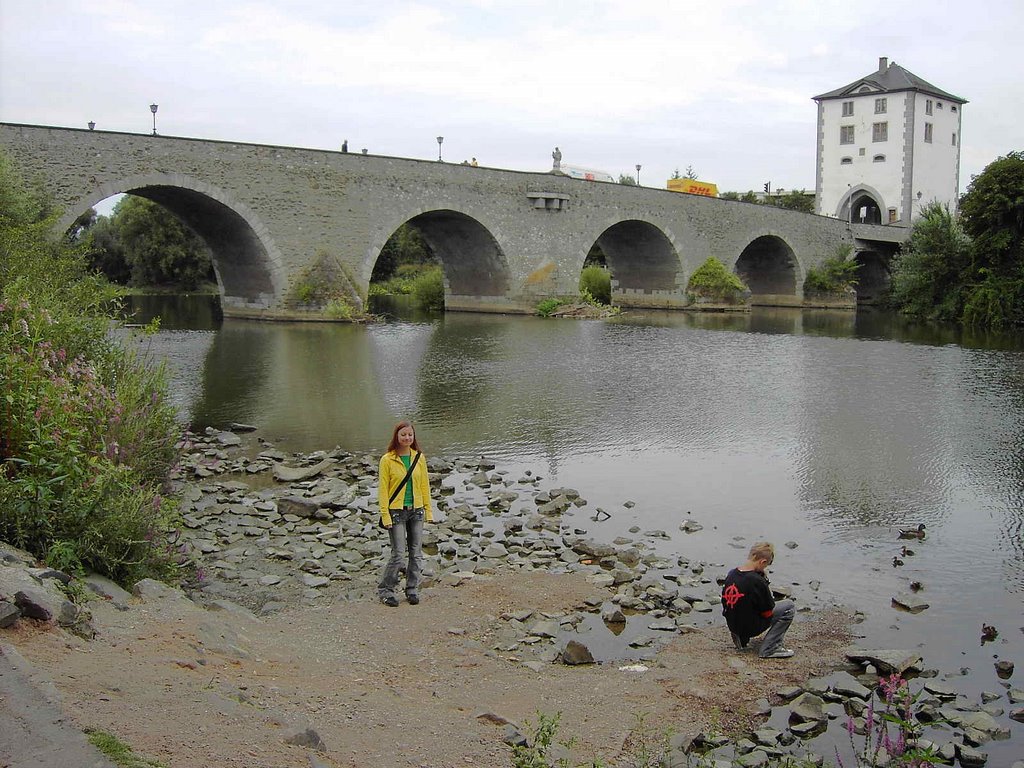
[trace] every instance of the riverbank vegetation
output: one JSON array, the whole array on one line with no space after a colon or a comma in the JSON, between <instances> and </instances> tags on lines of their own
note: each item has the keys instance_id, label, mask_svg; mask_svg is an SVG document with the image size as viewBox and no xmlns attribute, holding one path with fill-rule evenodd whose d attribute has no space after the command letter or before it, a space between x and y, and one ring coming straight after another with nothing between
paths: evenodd
<instances>
[{"instance_id":1,"label":"riverbank vegetation","mask_svg":"<svg viewBox=\"0 0 1024 768\"><path fill-rule=\"evenodd\" d=\"M973 179L961 201L959 217L938 203L926 205L914 225L909 243L893 263L891 302L899 311L921 318L959 322L972 327L995 328L1024 325L1024 152L1016 151L995 160Z\"/></svg>"},{"instance_id":2,"label":"riverbank vegetation","mask_svg":"<svg viewBox=\"0 0 1024 768\"><path fill-rule=\"evenodd\" d=\"M372 274L369 289L369 296L400 295L411 295L420 309L431 311L440 311L444 309L444 282L442 266L418 230L408 224L402 224L385 244L379 255Z\"/></svg>"},{"instance_id":3,"label":"riverbank vegetation","mask_svg":"<svg viewBox=\"0 0 1024 768\"><path fill-rule=\"evenodd\" d=\"M90 267L90 254L84 244L53 236L57 215L49 201L25 184L9 160L0 154L0 489L0 539L26 550L52 566L73 574L85 568L127 583L144 576L167 576L175 570L176 554L169 543L176 521L175 505L162 494L162 485L179 454L181 431L168 396L164 369L150 364L115 340L110 332L118 314L118 290Z\"/></svg>"},{"instance_id":4,"label":"riverbank vegetation","mask_svg":"<svg viewBox=\"0 0 1024 768\"><path fill-rule=\"evenodd\" d=\"M853 250L852 245L844 245L837 248L834 254L822 261L820 265L809 267L805 278L804 287L805 295L809 293L826 294L833 294L846 292L852 289L857 283L857 274L860 264L849 258Z\"/></svg>"},{"instance_id":5,"label":"riverbank vegetation","mask_svg":"<svg viewBox=\"0 0 1024 768\"><path fill-rule=\"evenodd\" d=\"M739 277L727 269L721 261L712 256L707 259L693 274L688 282L686 290L687 296L691 303L697 303L711 301L733 304L741 304L745 296L749 293L749 289Z\"/></svg>"}]
</instances>

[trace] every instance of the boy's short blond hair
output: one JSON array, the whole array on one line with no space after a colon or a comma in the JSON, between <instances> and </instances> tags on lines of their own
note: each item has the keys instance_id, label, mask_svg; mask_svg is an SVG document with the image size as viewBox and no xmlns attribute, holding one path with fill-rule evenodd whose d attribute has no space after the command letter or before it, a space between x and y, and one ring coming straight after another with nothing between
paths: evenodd
<instances>
[{"instance_id":1,"label":"boy's short blond hair","mask_svg":"<svg viewBox=\"0 0 1024 768\"><path fill-rule=\"evenodd\" d=\"M773 544L769 542L757 542L749 549L749 558L752 560L764 560L769 564L773 563L775 551Z\"/></svg>"}]
</instances>

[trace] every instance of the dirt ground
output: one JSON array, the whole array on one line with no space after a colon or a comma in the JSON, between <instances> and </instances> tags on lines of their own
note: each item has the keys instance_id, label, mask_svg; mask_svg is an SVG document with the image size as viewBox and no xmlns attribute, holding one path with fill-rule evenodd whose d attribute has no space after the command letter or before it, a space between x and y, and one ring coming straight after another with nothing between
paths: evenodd
<instances>
[{"instance_id":1,"label":"dirt ground","mask_svg":"<svg viewBox=\"0 0 1024 768\"><path fill-rule=\"evenodd\" d=\"M616 663L571 667L555 663L538 673L521 665L515 655L492 651L489 640L502 625L501 614L526 609L561 614L579 606L595 587L576 575L506 572L453 587L437 586L425 591L421 605L390 608L373 601L329 601L256 619L235 612L205 610L184 599L159 599L119 611L111 604L92 604L98 636L89 642L24 620L2 634L26 659L51 678L63 697L65 711L78 726L112 732L142 755L176 768L355 766L433 768L511 766L511 749L502 741L504 726L478 716L487 712L522 725L536 722L537 712L562 714L561 736L578 738L573 758L612 761L630 749L629 737L641 713L652 730L691 734L713 726L725 731L744 722L758 699L840 665L847 640L846 619L839 614L799 614L786 640L798 653L790 660L764 660L732 650L724 625L676 637L649 662L649 672L623 672ZM323 739L323 752L283 741L309 726Z\"/></svg>"}]
</instances>

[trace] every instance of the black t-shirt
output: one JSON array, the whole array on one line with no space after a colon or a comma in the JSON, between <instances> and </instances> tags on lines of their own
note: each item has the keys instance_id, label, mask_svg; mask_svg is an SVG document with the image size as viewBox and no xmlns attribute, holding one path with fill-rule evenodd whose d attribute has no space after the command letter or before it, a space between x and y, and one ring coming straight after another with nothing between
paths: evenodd
<instances>
[{"instance_id":1,"label":"black t-shirt","mask_svg":"<svg viewBox=\"0 0 1024 768\"><path fill-rule=\"evenodd\" d=\"M723 614L731 631L743 638L755 637L765 631L770 625L770 619L765 617L763 613L774 609L775 604L767 579L762 572L754 571L742 571L735 567L727 575L722 591Z\"/></svg>"}]
</instances>

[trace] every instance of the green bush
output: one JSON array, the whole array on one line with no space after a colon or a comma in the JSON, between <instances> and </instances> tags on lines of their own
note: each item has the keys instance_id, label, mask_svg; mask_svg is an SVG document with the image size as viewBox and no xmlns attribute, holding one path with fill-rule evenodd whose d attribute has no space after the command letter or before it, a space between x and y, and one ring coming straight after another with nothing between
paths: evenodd
<instances>
[{"instance_id":1,"label":"green bush","mask_svg":"<svg viewBox=\"0 0 1024 768\"><path fill-rule=\"evenodd\" d=\"M418 306L422 309L430 311L443 311L445 304L445 290L441 266L434 266L422 273L413 281L412 294Z\"/></svg>"},{"instance_id":2,"label":"green bush","mask_svg":"<svg viewBox=\"0 0 1024 768\"><path fill-rule=\"evenodd\" d=\"M693 274L688 283L686 291L691 300L695 297L709 298L724 301L736 301L740 295L749 290L740 278L728 270L722 262L712 256L707 259Z\"/></svg>"},{"instance_id":3,"label":"green bush","mask_svg":"<svg viewBox=\"0 0 1024 768\"><path fill-rule=\"evenodd\" d=\"M1007 326L1024 324L1024 275L1020 278L1000 277L985 267L980 270L983 278L980 282L970 287L965 299L962 320L965 325L1000 329Z\"/></svg>"},{"instance_id":4,"label":"green bush","mask_svg":"<svg viewBox=\"0 0 1024 768\"><path fill-rule=\"evenodd\" d=\"M566 303L564 299L560 298L549 298L540 301L536 306L536 313L542 317L550 317L553 312Z\"/></svg>"},{"instance_id":5,"label":"green bush","mask_svg":"<svg viewBox=\"0 0 1024 768\"><path fill-rule=\"evenodd\" d=\"M587 266L582 271L579 285L582 296L586 292L597 304L606 305L611 304L611 273L606 269L599 266Z\"/></svg>"},{"instance_id":6,"label":"green bush","mask_svg":"<svg viewBox=\"0 0 1024 768\"><path fill-rule=\"evenodd\" d=\"M177 557L170 544L176 520L175 505L161 495L162 485L179 454L180 427L167 396L165 370L152 367L112 339L108 330L116 315L115 290L86 269L84 252L52 236L56 218L45 206L25 204L32 199L8 162L0 155L0 266L0 485L0 538L70 570L91 569L125 583L144 576L166 576L174 570Z\"/></svg>"},{"instance_id":7,"label":"green bush","mask_svg":"<svg viewBox=\"0 0 1024 768\"><path fill-rule=\"evenodd\" d=\"M938 203L925 205L914 224L909 241L893 261L890 294L890 302L902 312L924 318L953 321L960 319L963 309L966 291L965 280L970 268L970 242L957 219L947 207Z\"/></svg>"},{"instance_id":8,"label":"green bush","mask_svg":"<svg viewBox=\"0 0 1024 768\"><path fill-rule=\"evenodd\" d=\"M818 266L809 268L805 279L804 288L805 293L835 293L844 292L857 284L857 274L860 264L849 257L852 252L852 247L848 245L839 248L833 256L827 258Z\"/></svg>"},{"instance_id":9,"label":"green bush","mask_svg":"<svg viewBox=\"0 0 1024 768\"><path fill-rule=\"evenodd\" d=\"M325 309L325 314L332 319L341 320L350 320L355 313L355 309L350 302L344 297L337 297L329 301Z\"/></svg>"}]
</instances>

